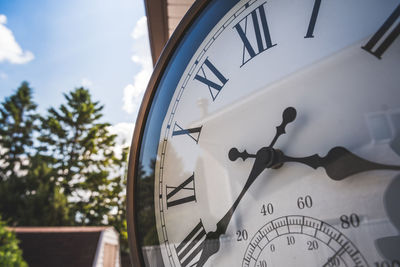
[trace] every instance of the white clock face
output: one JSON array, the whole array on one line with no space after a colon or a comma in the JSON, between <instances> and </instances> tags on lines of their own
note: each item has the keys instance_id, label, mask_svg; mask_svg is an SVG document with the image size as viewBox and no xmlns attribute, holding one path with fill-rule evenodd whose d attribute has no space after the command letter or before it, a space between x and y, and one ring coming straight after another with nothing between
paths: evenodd
<instances>
[{"instance_id":1,"label":"white clock face","mask_svg":"<svg viewBox=\"0 0 400 267\"><path fill-rule=\"evenodd\" d=\"M310 0L298 1L282 0L258 1L240 1L217 23L194 54L177 85L161 128L155 171L154 200L157 231L163 263L169 266L400 266L400 250L398 198L400 173L400 42L400 6L397 0L338 0L332 1Z\"/></svg>"}]
</instances>

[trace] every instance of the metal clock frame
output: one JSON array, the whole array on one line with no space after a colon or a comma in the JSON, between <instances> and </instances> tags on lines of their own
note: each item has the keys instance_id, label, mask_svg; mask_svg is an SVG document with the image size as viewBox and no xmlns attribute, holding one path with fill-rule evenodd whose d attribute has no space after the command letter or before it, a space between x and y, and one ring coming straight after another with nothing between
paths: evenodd
<instances>
[{"instance_id":1,"label":"metal clock frame","mask_svg":"<svg viewBox=\"0 0 400 267\"><path fill-rule=\"evenodd\" d=\"M135 190L138 186L136 181L139 161L140 151L146 124L157 89L161 79L173 55L177 50L180 43L194 22L200 15L205 8L213 0L197 0L187 12L179 24L164 48L156 64L144 95L140 109L137 118L131 145L128 165L127 186L127 217L128 237L131 256L131 259L133 266L144 266L144 261L140 246L138 243L137 215L135 196Z\"/></svg>"}]
</instances>

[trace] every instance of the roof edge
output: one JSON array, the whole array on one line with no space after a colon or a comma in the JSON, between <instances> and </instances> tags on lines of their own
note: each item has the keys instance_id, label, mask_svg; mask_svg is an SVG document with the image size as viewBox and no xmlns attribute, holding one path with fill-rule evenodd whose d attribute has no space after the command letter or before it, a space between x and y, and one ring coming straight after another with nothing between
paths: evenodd
<instances>
[{"instance_id":1,"label":"roof edge","mask_svg":"<svg viewBox=\"0 0 400 267\"><path fill-rule=\"evenodd\" d=\"M113 230L113 227L109 226L76 226L68 227L62 226L64 227L7 227L8 230L18 233L50 233L71 232L101 232L108 229L112 228Z\"/></svg>"}]
</instances>

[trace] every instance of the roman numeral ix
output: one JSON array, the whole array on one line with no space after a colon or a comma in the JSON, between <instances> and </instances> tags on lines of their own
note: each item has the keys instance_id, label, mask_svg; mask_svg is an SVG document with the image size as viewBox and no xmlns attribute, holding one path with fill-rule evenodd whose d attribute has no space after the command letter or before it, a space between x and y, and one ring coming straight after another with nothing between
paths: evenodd
<instances>
[{"instance_id":1,"label":"roman numeral ix","mask_svg":"<svg viewBox=\"0 0 400 267\"><path fill-rule=\"evenodd\" d=\"M265 9L266 3L263 3L255 9L238 23L234 27L243 43L242 66L259 54L264 51L276 45L277 44L272 44L271 38L267 22L267 19ZM249 6L246 4L246 8Z\"/></svg>"},{"instance_id":2,"label":"roman numeral ix","mask_svg":"<svg viewBox=\"0 0 400 267\"><path fill-rule=\"evenodd\" d=\"M192 176L191 176L178 186L176 187L168 186L167 184L166 189L166 194L167 208L194 201L196 202L194 172Z\"/></svg>"},{"instance_id":3,"label":"roman numeral ix","mask_svg":"<svg viewBox=\"0 0 400 267\"><path fill-rule=\"evenodd\" d=\"M380 59L384 53L399 35L400 33L400 23L399 21L392 31L384 38L384 36L389 30L400 16L400 3L392 14L388 18L379 29L371 38L366 45L362 47L362 48L375 56Z\"/></svg>"},{"instance_id":4,"label":"roman numeral ix","mask_svg":"<svg viewBox=\"0 0 400 267\"><path fill-rule=\"evenodd\" d=\"M188 235L184 239L176 248L177 255L182 267L191 266L196 266L197 263L196 258L203 250L206 233L201 220Z\"/></svg>"},{"instance_id":5,"label":"roman numeral ix","mask_svg":"<svg viewBox=\"0 0 400 267\"><path fill-rule=\"evenodd\" d=\"M213 100L214 101L228 80L209 60L207 57L204 62L201 66L196 75L194 79L195 79L199 81L208 86L209 91Z\"/></svg>"},{"instance_id":6,"label":"roman numeral ix","mask_svg":"<svg viewBox=\"0 0 400 267\"><path fill-rule=\"evenodd\" d=\"M193 128L185 129L184 129L175 122L172 134L172 136L186 135L188 136L196 142L196 144L198 143L202 127L203 126Z\"/></svg>"}]
</instances>

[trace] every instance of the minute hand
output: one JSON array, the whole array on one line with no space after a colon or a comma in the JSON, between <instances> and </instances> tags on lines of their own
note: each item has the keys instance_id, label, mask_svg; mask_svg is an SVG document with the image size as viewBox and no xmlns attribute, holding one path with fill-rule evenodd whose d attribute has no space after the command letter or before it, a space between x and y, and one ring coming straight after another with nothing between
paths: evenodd
<instances>
[{"instance_id":1,"label":"minute hand","mask_svg":"<svg viewBox=\"0 0 400 267\"><path fill-rule=\"evenodd\" d=\"M270 162L271 150L265 147L260 149L255 156L255 161L251 171L247 180L242 190L232 206L221 220L216 224L217 228L216 231L207 233L203 248L202 253L196 267L202 267L205 263L211 256L219 251L220 243L219 237L226 233L227 228L234 213L238 205L245 194L252 184L261 173L269 166Z\"/></svg>"},{"instance_id":2,"label":"minute hand","mask_svg":"<svg viewBox=\"0 0 400 267\"><path fill-rule=\"evenodd\" d=\"M322 157L317 154L310 156L301 158L297 158L284 155L281 151L279 151L277 159L274 163L274 165L278 165L287 162L295 162L302 163L311 167L315 169L319 167L325 168L327 175L331 178L335 180L342 180L352 175L363 172L367 171L376 170L400 170L400 166L382 164L374 162L369 161L358 156L343 147L338 146L331 149L325 157Z\"/></svg>"}]
</instances>

